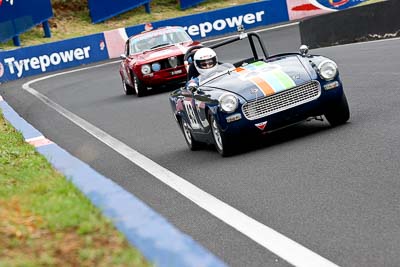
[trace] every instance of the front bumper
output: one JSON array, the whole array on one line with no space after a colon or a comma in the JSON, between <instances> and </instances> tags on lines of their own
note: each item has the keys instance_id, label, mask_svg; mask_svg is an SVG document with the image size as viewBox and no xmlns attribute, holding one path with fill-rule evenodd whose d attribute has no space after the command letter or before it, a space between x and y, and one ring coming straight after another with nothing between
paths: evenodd
<instances>
[{"instance_id":1,"label":"front bumper","mask_svg":"<svg viewBox=\"0 0 400 267\"><path fill-rule=\"evenodd\" d=\"M148 87L157 86L168 84L184 82L187 78L187 74L186 70L183 65L175 68L164 69L156 72L154 72L148 75L142 75L141 78L142 83Z\"/></svg>"},{"instance_id":2,"label":"front bumper","mask_svg":"<svg viewBox=\"0 0 400 267\"><path fill-rule=\"evenodd\" d=\"M254 119L247 119L241 107L236 110L238 111L231 114L227 114L218 110L215 115L223 132L230 135L259 134L267 133L305 120L308 118L323 115L329 107L340 101L343 94L343 88L339 79L337 86L333 89L326 85L333 82L321 82L321 92L318 97L308 102L297 105L269 115Z\"/></svg>"}]
</instances>

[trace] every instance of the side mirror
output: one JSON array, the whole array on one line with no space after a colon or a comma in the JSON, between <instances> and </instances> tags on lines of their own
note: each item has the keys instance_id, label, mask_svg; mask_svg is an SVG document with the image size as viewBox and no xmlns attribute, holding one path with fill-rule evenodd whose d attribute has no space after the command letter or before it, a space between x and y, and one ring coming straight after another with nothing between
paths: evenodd
<instances>
[{"instance_id":1,"label":"side mirror","mask_svg":"<svg viewBox=\"0 0 400 267\"><path fill-rule=\"evenodd\" d=\"M192 92L193 93L197 91L198 90L198 86L188 86L188 90Z\"/></svg>"},{"instance_id":2,"label":"side mirror","mask_svg":"<svg viewBox=\"0 0 400 267\"><path fill-rule=\"evenodd\" d=\"M120 57L120 59L124 60L128 57L124 54L121 54Z\"/></svg>"},{"instance_id":3,"label":"side mirror","mask_svg":"<svg viewBox=\"0 0 400 267\"><path fill-rule=\"evenodd\" d=\"M301 45L299 49L300 53L302 56L306 56L308 54L309 50L308 46L306 45Z\"/></svg>"},{"instance_id":4,"label":"side mirror","mask_svg":"<svg viewBox=\"0 0 400 267\"><path fill-rule=\"evenodd\" d=\"M198 89L198 85L195 81L191 80L190 80L187 85L186 87L187 89L188 90L193 93L197 91Z\"/></svg>"}]
</instances>

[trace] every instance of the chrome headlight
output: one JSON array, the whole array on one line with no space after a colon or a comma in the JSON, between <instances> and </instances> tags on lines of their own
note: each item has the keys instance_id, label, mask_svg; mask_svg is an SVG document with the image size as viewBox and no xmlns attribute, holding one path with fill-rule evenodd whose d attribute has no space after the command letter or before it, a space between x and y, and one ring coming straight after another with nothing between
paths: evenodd
<instances>
[{"instance_id":1,"label":"chrome headlight","mask_svg":"<svg viewBox=\"0 0 400 267\"><path fill-rule=\"evenodd\" d=\"M160 63L156 62L154 63L153 63L151 67L154 72L158 71L162 68L161 67Z\"/></svg>"},{"instance_id":2,"label":"chrome headlight","mask_svg":"<svg viewBox=\"0 0 400 267\"><path fill-rule=\"evenodd\" d=\"M141 68L142 74L146 75L151 73L151 69L149 65L145 64L147 65L143 65Z\"/></svg>"},{"instance_id":3,"label":"chrome headlight","mask_svg":"<svg viewBox=\"0 0 400 267\"><path fill-rule=\"evenodd\" d=\"M168 60L169 63L172 68L176 68L178 64L178 60L177 57L173 56L171 57L169 57Z\"/></svg>"},{"instance_id":4,"label":"chrome headlight","mask_svg":"<svg viewBox=\"0 0 400 267\"><path fill-rule=\"evenodd\" d=\"M337 67L336 63L330 60L324 60L318 65L318 69L320 74L323 79L328 80L332 80L337 74L338 67Z\"/></svg>"},{"instance_id":5,"label":"chrome headlight","mask_svg":"<svg viewBox=\"0 0 400 267\"><path fill-rule=\"evenodd\" d=\"M220 107L224 112L231 113L235 111L237 109L238 105L238 100L236 96L230 93L225 93L219 97L219 103Z\"/></svg>"}]
</instances>

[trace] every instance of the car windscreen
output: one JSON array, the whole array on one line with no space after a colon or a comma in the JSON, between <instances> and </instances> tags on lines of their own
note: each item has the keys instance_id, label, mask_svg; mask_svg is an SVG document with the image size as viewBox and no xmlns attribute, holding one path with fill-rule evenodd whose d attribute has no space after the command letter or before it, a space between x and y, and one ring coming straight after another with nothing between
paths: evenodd
<instances>
[{"instance_id":1,"label":"car windscreen","mask_svg":"<svg viewBox=\"0 0 400 267\"><path fill-rule=\"evenodd\" d=\"M249 43L249 38L244 38L246 39L239 40L213 49L217 55L219 63L229 63L237 65L241 63L241 62L245 62L250 63L254 58L253 52ZM255 47L257 54L260 59L264 58L262 50L258 42L254 42ZM229 51L235 51L235 54L229 53ZM211 46L215 43L211 43L210 46Z\"/></svg>"},{"instance_id":2,"label":"car windscreen","mask_svg":"<svg viewBox=\"0 0 400 267\"><path fill-rule=\"evenodd\" d=\"M156 31L153 31L146 33L141 34L135 37L130 40L130 54L133 54L142 52L164 46L167 46L173 44L188 42L192 41L188 34L182 29L178 29L174 28L175 29L168 29Z\"/></svg>"}]
</instances>

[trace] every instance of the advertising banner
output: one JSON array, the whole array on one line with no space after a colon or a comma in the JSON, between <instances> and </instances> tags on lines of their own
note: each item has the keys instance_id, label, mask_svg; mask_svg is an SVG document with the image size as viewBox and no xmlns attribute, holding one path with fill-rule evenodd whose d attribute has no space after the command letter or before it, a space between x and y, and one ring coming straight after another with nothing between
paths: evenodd
<instances>
[{"instance_id":1,"label":"advertising banner","mask_svg":"<svg viewBox=\"0 0 400 267\"><path fill-rule=\"evenodd\" d=\"M105 0L88 0L88 3L90 11L90 15L93 23L98 23L115 16L140 6L145 5L146 11L148 13L150 13L150 0L111 0L113 1Z\"/></svg>"},{"instance_id":2,"label":"advertising banner","mask_svg":"<svg viewBox=\"0 0 400 267\"><path fill-rule=\"evenodd\" d=\"M385 1L386 0L287 0L288 10L290 20L295 20L317 15L328 13L336 11L343 10L353 7L365 5L373 3Z\"/></svg>"},{"instance_id":3,"label":"advertising banner","mask_svg":"<svg viewBox=\"0 0 400 267\"><path fill-rule=\"evenodd\" d=\"M182 10L187 9L200 3L204 2L206 0L179 0L180 7Z\"/></svg>"},{"instance_id":4,"label":"advertising banner","mask_svg":"<svg viewBox=\"0 0 400 267\"><path fill-rule=\"evenodd\" d=\"M14 80L28 76L40 74L52 71L59 70L108 59L108 53L104 38L104 33L93 35L58 42L17 49L9 51L0 51L0 83L8 81Z\"/></svg>"},{"instance_id":5,"label":"advertising banner","mask_svg":"<svg viewBox=\"0 0 400 267\"><path fill-rule=\"evenodd\" d=\"M53 16L52 8L50 0L37 0L33 1L13 0L0 0L0 42L6 41L28 30L34 26L42 23L47 20Z\"/></svg>"},{"instance_id":6,"label":"advertising banner","mask_svg":"<svg viewBox=\"0 0 400 267\"><path fill-rule=\"evenodd\" d=\"M278 0L266 0L259 2L221 9L204 13L186 16L167 20L152 22L153 27L155 28L167 26L180 26L184 27L190 36L195 40L229 33L237 31L237 26L242 25L247 29L287 21L289 20L288 15L286 1ZM126 28L128 36L139 33L144 30L144 24Z\"/></svg>"},{"instance_id":7,"label":"advertising banner","mask_svg":"<svg viewBox=\"0 0 400 267\"><path fill-rule=\"evenodd\" d=\"M325 9L334 11L339 10L343 10L348 8L357 6L370 2L377 2L376 0L370 1L372 0L309 0L311 4L321 9Z\"/></svg>"}]
</instances>

